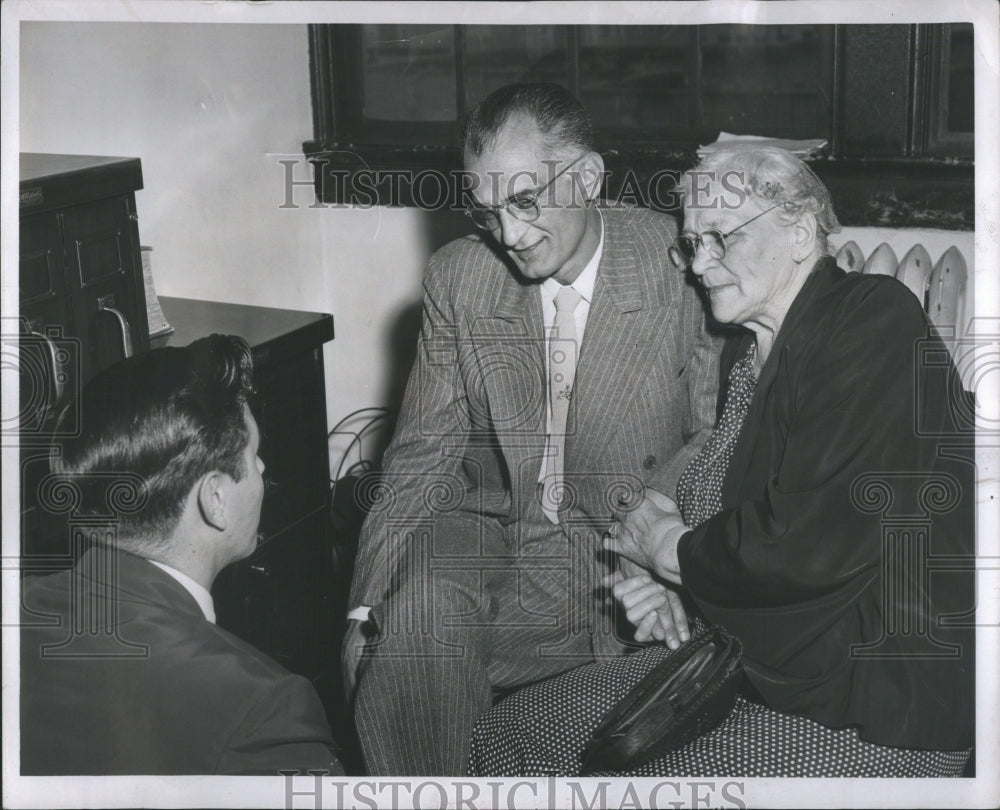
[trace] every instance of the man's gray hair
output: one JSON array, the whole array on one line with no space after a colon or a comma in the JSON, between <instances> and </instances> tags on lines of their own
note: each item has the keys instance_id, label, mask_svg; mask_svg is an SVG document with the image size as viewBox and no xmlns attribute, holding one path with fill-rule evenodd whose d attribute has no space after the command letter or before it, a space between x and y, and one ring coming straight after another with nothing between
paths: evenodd
<instances>
[{"instance_id":1,"label":"man's gray hair","mask_svg":"<svg viewBox=\"0 0 1000 810\"><path fill-rule=\"evenodd\" d=\"M464 122L462 147L477 158L486 148L490 148L505 125L513 117L523 115L534 121L545 139L547 149L553 153L577 149L594 151L591 118L583 106L565 87L552 83L506 85L493 92L469 111Z\"/></svg>"}]
</instances>

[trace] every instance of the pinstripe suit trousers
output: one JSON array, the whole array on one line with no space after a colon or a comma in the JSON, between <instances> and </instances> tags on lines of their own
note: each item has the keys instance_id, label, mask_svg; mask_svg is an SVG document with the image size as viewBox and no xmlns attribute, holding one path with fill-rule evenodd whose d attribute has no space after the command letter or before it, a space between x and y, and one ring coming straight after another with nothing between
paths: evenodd
<instances>
[{"instance_id":1,"label":"pinstripe suit trousers","mask_svg":"<svg viewBox=\"0 0 1000 810\"><path fill-rule=\"evenodd\" d=\"M516 526L519 534L515 552L499 531L484 530L485 520L471 514L436 523L428 544L408 560L408 570L394 595L379 606L374 617L380 632L363 665L355 713L366 762L373 775L464 775L474 723L493 703L494 690L520 686L595 660L594 647L616 656L622 649L614 640L610 602L595 591L606 568L596 528L553 526L536 503ZM479 533L482 556L471 559L466 551Z\"/></svg>"}]
</instances>

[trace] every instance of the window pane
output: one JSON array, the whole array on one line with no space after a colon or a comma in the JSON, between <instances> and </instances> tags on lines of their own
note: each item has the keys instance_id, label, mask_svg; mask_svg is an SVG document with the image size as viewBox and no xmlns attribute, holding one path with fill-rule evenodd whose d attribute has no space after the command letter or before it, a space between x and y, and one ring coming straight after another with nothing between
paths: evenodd
<instances>
[{"instance_id":1,"label":"window pane","mask_svg":"<svg viewBox=\"0 0 1000 810\"><path fill-rule=\"evenodd\" d=\"M559 26L468 26L463 29L465 38L466 104L472 106L494 90L507 84L523 82L553 82L565 85L567 80L566 28Z\"/></svg>"},{"instance_id":2,"label":"window pane","mask_svg":"<svg viewBox=\"0 0 1000 810\"><path fill-rule=\"evenodd\" d=\"M652 129L689 127L688 84L687 72L689 28L684 26L584 26L579 28L579 92L581 101L591 112L596 128L622 127Z\"/></svg>"},{"instance_id":3,"label":"window pane","mask_svg":"<svg viewBox=\"0 0 1000 810\"><path fill-rule=\"evenodd\" d=\"M829 89L824 83L824 49L821 36L822 26L800 25L708 25L700 27L702 78L702 122L705 127L734 133L784 137L824 137L829 135L828 113Z\"/></svg>"},{"instance_id":4,"label":"window pane","mask_svg":"<svg viewBox=\"0 0 1000 810\"><path fill-rule=\"evenodd\" d=\"M370 120L430 122L435 121L452 121L456 119L456 92L454 27L448 26L390 24L361 25L363 116Z\"/></svg>"},{"instance_id":5,"label":"window pane","mask_svg":"<svg viewBox=\"0 0 1000 810\"><path fill-rule=\"evenodd\" d=\"M950 45L947 72L947 108L948 112L947 127L949 132L974 133L974 100L973 25L969 23L959 23L950 25Z\"/></svg>"}]
</instances>

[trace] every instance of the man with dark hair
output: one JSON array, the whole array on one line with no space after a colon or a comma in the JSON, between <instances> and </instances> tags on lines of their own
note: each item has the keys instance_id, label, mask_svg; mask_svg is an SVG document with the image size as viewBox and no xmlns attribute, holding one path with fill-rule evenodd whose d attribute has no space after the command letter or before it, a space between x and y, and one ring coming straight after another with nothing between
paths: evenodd
<instances>
[{"instance_id":1,"label":"man with dark hair","mask_svg":"<svg viewBox=\"0 0 1000 810\"><path fill-rule=\"evenodd\" d=\"M95 541L70 571L25 580L22 597L21 652L21 768L24 775L141 774L276 774L283 769L318 769L342 774L320 700L311 684L216 625L210 587L221 569L254 551L264 489L259 430L246 402L252 386L252 360L245 340L215 334L183 348L159 348L104 370L85 386L79 401L81 433L58 443L53 452L53 475L41 485L43 501L73 500L70 532L75 545L81 537Z\"/></svg>"},{"instance_id":2,"label":"man with dark hair","mask_svg":"<svg viewBox=\"0 0 1000 810\"><path fill-rule=\"evenodd\" d=\"M649 210L597 205L605 165L593 145L589 115L574 97L556 84L502 87L471 111L465 129L464 164L473 184L468 215L482 233L457 240L435 253L426 272L423 327L397 430L385 457L386 472L363 528L351 594L352 620L344 645L345 679L356 692L356 720L368 768L375 774L458 774L465 771L473 723L502 689L515 687L621 651L603 582L612 571L600 545L615 508L639 498L646 487L673 495L680 471L706 438L716 415L717 345L705 332L704 311L695 291L667 255L677 230L672 219ZM676 644L688 631L674 593L650 635Z\"/></svg>"}]
</instances>

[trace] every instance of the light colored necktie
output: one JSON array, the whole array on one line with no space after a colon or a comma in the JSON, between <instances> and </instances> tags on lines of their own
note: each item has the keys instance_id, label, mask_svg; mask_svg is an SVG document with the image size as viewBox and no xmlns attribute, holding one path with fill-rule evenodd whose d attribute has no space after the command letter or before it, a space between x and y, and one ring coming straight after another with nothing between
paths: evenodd
<instances>
[{"instance_id":1,"label":"light colored necktie","mask_svg":"<svg viewBox=\"0 0 1000 810\"><path fill-rule=\"evenodd\" d=\"M564 286L556 295L554 300L556 313L548 347L549 374L548 389L551 418L545 476L542 493L542 508L550 522L557 523L564 468L565 436L569 409L574 383L578 350L577 332L574 311L583 297L570 286Z\"/></svg>"}]
</instances>

